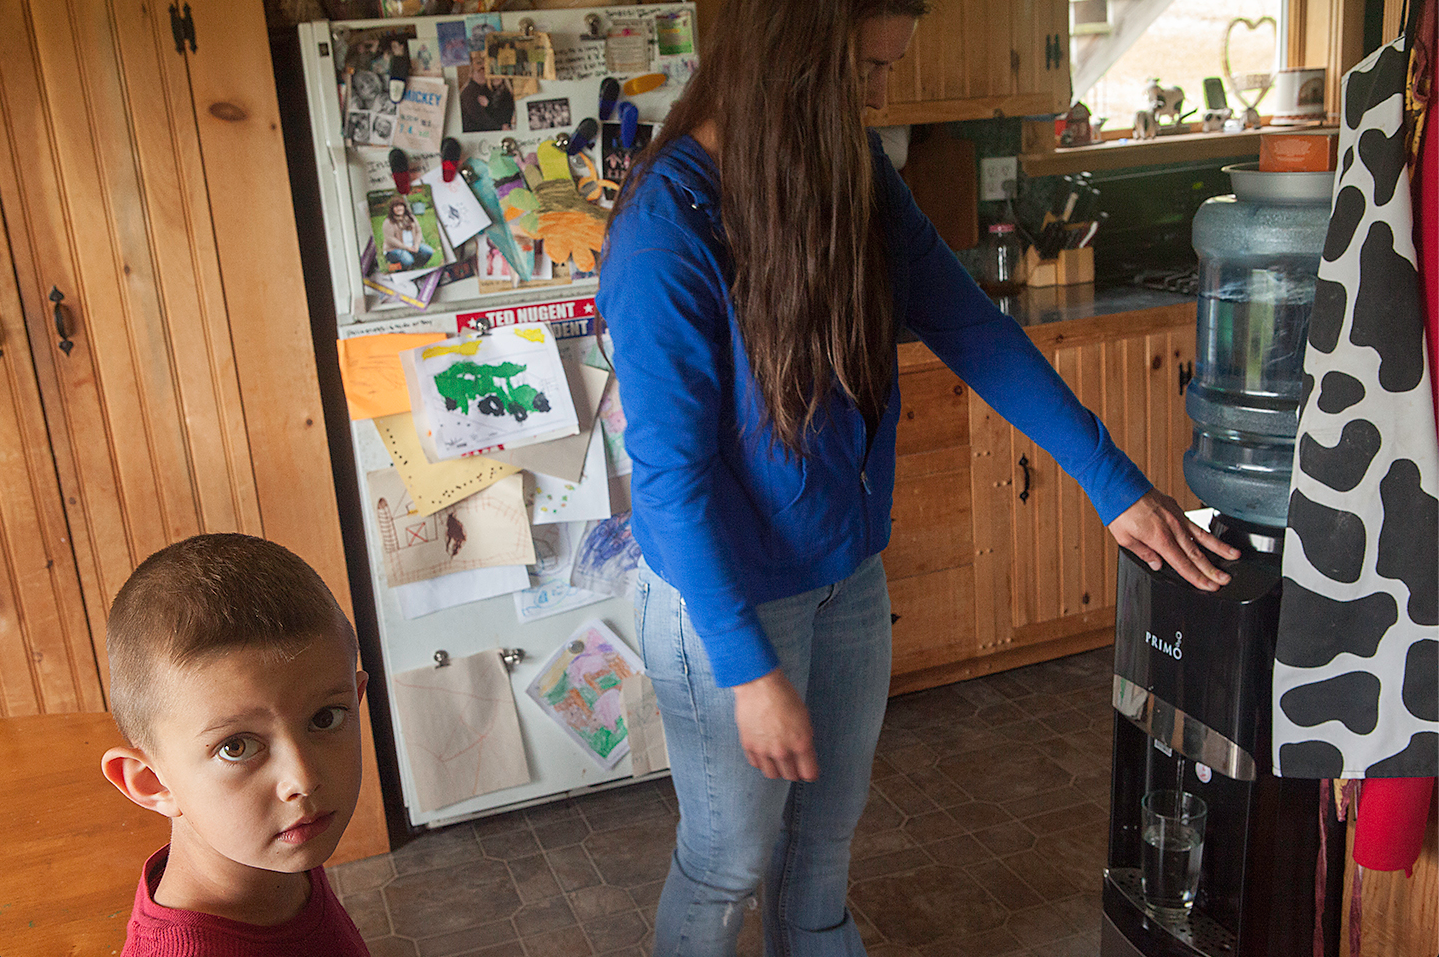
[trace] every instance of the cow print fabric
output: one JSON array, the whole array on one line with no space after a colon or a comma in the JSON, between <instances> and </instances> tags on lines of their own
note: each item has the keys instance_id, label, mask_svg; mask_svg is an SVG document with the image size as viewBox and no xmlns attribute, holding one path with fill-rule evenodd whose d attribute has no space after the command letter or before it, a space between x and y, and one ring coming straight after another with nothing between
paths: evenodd
<instances>
[{"instance_id":1,"label":"cow print fabric","mask_svg":"<svg viewBox=\"0 0 1439 957\"><path fill-rule=\"evenodd\" d=\"M1342 155L1311 316L1283 562L1284 578L1274 676L1274 764L1277 774L1294 777L1430 777L1439 774L1439 449L1426 354L1403 123L1407 55L1403 37L1377 51L1345 76L1339 148Z\"/></svg>"}]
</instances>

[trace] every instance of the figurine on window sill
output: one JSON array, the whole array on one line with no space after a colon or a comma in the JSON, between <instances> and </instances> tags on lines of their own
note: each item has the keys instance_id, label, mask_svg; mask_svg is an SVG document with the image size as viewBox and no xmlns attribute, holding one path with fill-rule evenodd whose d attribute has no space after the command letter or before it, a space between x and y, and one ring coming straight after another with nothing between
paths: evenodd
<instances>
[{"instance_id":1,"label":"figurine on window sill","mask_svg":"<svg viewBox=\"0 0 1439 957\"><path fill-rule=\"evenodd\" d=\"M1195 111L1183 114L1184 93L1181 87L1162 87L1158 79L1150 79L1146 88L1148 108L1135 113L1134 138L1141 140L1151 139L1162 132L1178 133L1187 131L1182 122ZM1161 122L1166 115L1170 119L1167 124Z\"/></svg>"},{"instance_id":2,"label":"figurine on window sill","mask_svg":"<svg viewBox=\"0 0 1439 957\"><path fill-rule=\"evenodd\" d=\"M1083 102L1076 102L1062 118L1062 125L1059 130L1059 146L1065 148L1089 145L1097 139L1096 132L1091 122L1091 112Z\"/></svg>"},{"instance_id":3,"label":"figurine on window sill","mask_svg":"<svg viewBox=\"0 0 1439 957\"><path fill-rule=\"evenodd\" d=\"M1177 86L1165 88L1161 86L1157 77L1149 80L1146 90L1149 110L1158 125L1166 115L1170 118L1171 125L1179 123L1181 119L1182 108L1185 96L1182 88Z\"/></svg>"},{"instance_id":4,"label":"figurine on window sill","mask_svg":"<svg viewBox=\"0 0 1439 957\"><path fill-rule=\"evenodd\" d=\"M1223 131L1226 127L1226 123L1231 119L1232 109L1226 106L1225 107L1206 109L1201 115L1201 131L1205 133Z\"/></svg>"}]
</instances>

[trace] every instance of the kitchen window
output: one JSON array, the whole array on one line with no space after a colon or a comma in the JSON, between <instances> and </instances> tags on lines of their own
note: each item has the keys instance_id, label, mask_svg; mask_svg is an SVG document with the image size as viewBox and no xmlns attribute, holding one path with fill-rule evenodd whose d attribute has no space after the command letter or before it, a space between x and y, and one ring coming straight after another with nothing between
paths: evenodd
<instances>
[{"instance_id":1,"label":"kitchen window","mask_svg":"<svg viewBox=\"0 0 1439 957\"><path fill-rule=\"evenodd\" d=\"M1331 126L1337 116L1342 75L1369 51L1400 33L1403 0L1278 0L1284 10L1276 18L1282 67L1326 67L1325 103ZM1257 154L1259 130L1241 133L1169 135L1142 141L1132 139L1134 114L1143 104L1120 104L1114 99L1091 101L1078 95L1095 117L1104 117L1103 143L1059 150L1037 138L1019 159L1027 176L1055 175L1080 171L1123 168L1135 165L1213 159ZM1113 31L1121 4L1150 4L1150 22L1140 34L1172 8L1193 7L1189 0L1078 0L1070 5L1076 31L1071 40L1071 76L1077 79L1073 89L1088 94L1097 81L1128 47L1115 47L1108 64L1096 66L1094 31L1084 23L1105 20ZM1158 62L1164 84L1183 86L1187 110L1204 107L1202 76L1194 90L1169 65L1179 47L1203 49L1204 45L1183 34L1186 42L1172 41L1163 53L1151 55L1146 65ZM1241 26L1235 28L1234 73L1254 68L1242 65L1238 54L1239 34L1253 32ZM1248 0L1239 7L1251 19L1267 0ZM1225 7L1240 0L1212 0L1197 6ZM1222 72L1222 53L1215 55L1215 69L1204 76L1216 76ZM1229 105L1243 110L1230 89L1225 90ZM1272 105L1267 97L1259 106L1261 116L1269 114ZM1191 117L1192 129L1198 130L1197 116Z\"/></svg>"},{"instance_id":2,"label":"kitchen window","mask_svg":"<svg viewBox=\"0 0 1439 957\"><path fill-rule=\"evenodd\" d=\"M1084 102L1095 119L1105 118L1104 131L1131 130L1136 112L1149 108L1147 88L1152 78L1165 88L1179 86L1184 92L1183 113L1205 108L1204 79L1220 77L1229 106L1242 113L1245 99L1264 113L1270 112L1257 77L1268 76L1285 64L1286 0L1071 0L1071 70L1074 100Z\"/></svg>"}]
</instances>

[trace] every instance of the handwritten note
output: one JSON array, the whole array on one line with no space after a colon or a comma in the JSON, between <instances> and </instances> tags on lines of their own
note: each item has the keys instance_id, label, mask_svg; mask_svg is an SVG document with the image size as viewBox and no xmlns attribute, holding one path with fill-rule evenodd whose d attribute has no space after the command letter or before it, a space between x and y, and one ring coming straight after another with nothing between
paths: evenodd
<instances>
[{"instance_id":1,"label":"handwritten note","mask_svg":"<svg viewBox=\"0 0 1439 957\"><path fill-rule=\"evenodd\" d=\"M387 152L366 152L358 157L363 161L364 175L368 192L388 190L393 191L394 187L393 175L390 169ZM414 152L409 155L411 176L420 177L427 170L440 167L442 162L437 146L433 152Z\"/></svg>"},{"instance_id":2,"label":"handwritten note","mask_svg":"<svg viewBox=\"0 0 1439 957\"><path fill-rule=\"evenodd\" d=\"M583 80L605 75L607 71L606 54L606 44L604 40L580 36L570 37L553 33L551 37L554 46L556 79L561 80Z\"/></svg>"},{"instance_id":3,"label":"handwritten note","mask_svg":"<svg viewBox=\"0 0 1439 957\"><path fill-rule=\"evenodd\" d=\"M362 322L339 326L337 331L340 339L349 339L391 333L443 333L447 335L454 335L458 329L453 315L432 315L409 316Z\"/></svg>"},{"instance_id":4,"label":"handwritten note","mask_svg":"<svg viewBox=\"0 0 1439 957\"><path fill-rule=\"evenodd\" d=\"M432 463L425 458L410 412L375 418L375 425L401 479L413 501L417 515L432 514L484 489L498 481L520 471L521 467L478 456L473 456Z\"/></svg>"}]
</instances>

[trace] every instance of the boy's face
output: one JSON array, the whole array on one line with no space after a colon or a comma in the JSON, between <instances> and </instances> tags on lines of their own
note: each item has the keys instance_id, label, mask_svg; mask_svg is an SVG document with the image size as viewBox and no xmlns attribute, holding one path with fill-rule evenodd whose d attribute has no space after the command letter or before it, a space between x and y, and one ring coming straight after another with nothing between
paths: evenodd
<instances>
[{"instance_id":1,"label":"boy's face","mask_svg":"<svg viewBox=\"0 0 1439 957\"><path fill-rule=\"evenodd\" d=\"M267 662L242 649L184 668L168 668L165 674L165 714L154 721L152 766L169 792L169 806L159 809L172 818L172 862L181 857L219 879L232 871L233 865L289 873L303 872L321 864L333 853L356 806L361 778L361 744L358 706L367 678L355 670L353 646L340 635L318 637L293 659Z\"/></svg>"}]
</instances>

